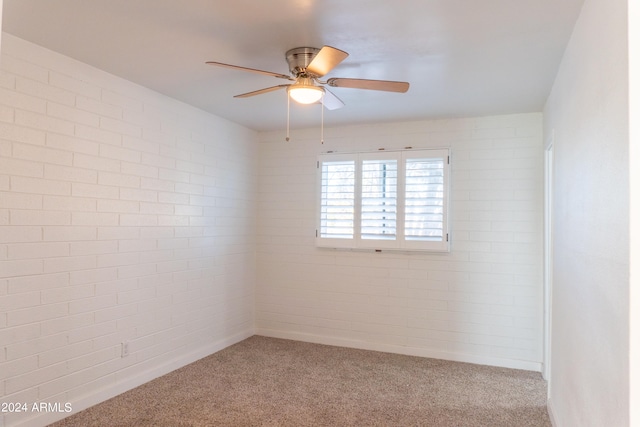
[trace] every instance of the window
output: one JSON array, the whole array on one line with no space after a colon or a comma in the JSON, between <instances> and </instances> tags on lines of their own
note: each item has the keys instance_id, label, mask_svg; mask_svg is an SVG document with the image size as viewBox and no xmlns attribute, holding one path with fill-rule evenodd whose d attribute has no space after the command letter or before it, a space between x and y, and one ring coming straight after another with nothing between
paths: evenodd
<instances>
[{"instance_id":1,"label":"window","mask_svg":"<svg viewBox=\"0 0 640 427\"><path fill-rule=\"evenodd\" d=\"M449 150L434 150L381 151L372 153L324 154L318 158L319 192L319 212L316 244L321 247L449 251L447 218L449 174Z\"/></svg>"}]
</instances>

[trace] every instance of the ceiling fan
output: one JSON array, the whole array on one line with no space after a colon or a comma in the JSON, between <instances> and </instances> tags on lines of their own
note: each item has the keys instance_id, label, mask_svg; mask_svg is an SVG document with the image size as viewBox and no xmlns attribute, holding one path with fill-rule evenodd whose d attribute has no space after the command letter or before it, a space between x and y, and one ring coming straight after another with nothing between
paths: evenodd
<instances>
[{"instance_id":1,"label":"ceiling fan","mask_svg":"<svg viewBox=\"0 0 640 427\"><path fill-rule=\"evenodd\" d=\"M235 98L244 98L262 94L286 88L290 98L302 104L309 104L320 102L329 110L341 108L345 105L337 96L323 86L326 85L332 87L376 90L403 93L409 89L409 82L334 77L325 81L319 80L348 57L348 53L330 46L325 46L320 49L311 47L301 47L292 49L286 52L285 57L289 65L290 75L227 64L213 61L206 62L207 64L260 74L267 75L294 82L290 84L282 84L236 95Z\"/></svg>"}]
</instances>

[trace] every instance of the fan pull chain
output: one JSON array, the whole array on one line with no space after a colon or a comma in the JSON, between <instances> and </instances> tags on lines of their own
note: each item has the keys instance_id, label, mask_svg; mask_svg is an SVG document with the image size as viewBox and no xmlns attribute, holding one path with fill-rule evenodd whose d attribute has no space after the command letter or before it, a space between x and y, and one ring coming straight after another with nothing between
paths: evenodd
<instances>
[{"instance_id":1,"label":"fan pull chain","mask_svg":"<svg viewBox=\"0 0 640 427\"><path fill-rule=\"evenodd\" d=\"M290 141L290 134L289 136L290 128L290 97L288 93L287 94L287 121L286 136L286 140L287 142Z\"/></svg>"},{"instance_id":2,"label":"fan pull chain","mask_svg":"<svg viewBox=\"0 0 640 427\"><path fill-rule=\"evenodd\" d=\"M322 101L324 100L324 94L323 92L322 99L320 104L321 112L321 144L324 144L324 105Z\"/></svg>"}]
</instances>

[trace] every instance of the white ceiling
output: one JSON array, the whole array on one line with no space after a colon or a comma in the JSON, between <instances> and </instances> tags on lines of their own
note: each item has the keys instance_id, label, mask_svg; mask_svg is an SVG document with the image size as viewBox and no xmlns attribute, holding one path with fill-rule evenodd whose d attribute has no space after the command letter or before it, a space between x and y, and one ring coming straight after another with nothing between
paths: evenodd
<instances>
[{"instance_id":1,"label":"white ceiling","mask_svg":"<svg viewBox=\"0 0 640 427\"><path fill-rule=\"evenodd\" d=\"M408 81L412 85L406 94L339 88L330 89L347 104L344 108L325 112L325 126L375 122L542 111L583 0L169 0L4 0L2 30L256 130L283 129L286 123L286 92L278 91L238 100L233 95L283 83L272 77L205 65L208 60L288 74L284 53L293 47L330 45L349 52L350 56L326 76ZM317 126L320 121L320 106L292 105L291 125L295 128Z\"/></svg>"}]
</instances>

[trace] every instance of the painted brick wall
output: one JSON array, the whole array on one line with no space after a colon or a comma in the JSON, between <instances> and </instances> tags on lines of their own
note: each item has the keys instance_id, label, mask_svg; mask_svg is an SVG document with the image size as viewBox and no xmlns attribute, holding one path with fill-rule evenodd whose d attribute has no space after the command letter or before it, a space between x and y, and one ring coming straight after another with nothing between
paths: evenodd
<instances>
[{"instance_id":1,"label":"painted brick wall","mask_svg":"<svg viewBox=\"0 0 640 427\"><path fill-rule=\"evenodd\" d=\"M253 333L255 261L256 133L65 57L5 34L3 40L0 88L0 400L4 402L71 402L75 411L211 353ZM49 414L27 423L28 414L2 414L3 425L40 425L66 414ZM130 355L121 358L121 342L129 341Z\"/></svg>"},{"instance_id":2,"label":"painted brick wall","mask_svg":"<svg viewBox=\"0 0 640 427\"><path fill-rule=\"evenodd\" d=\"M320 128L293 132L291 142L285 143L283 131L261 134L259 180L258 273L256 322L257 332L265 335L535 370L540 370L542 354L542 327L543 154L541 113L478 118L425 121L325 129L325 144L320 145ZM450 254L339 251L316 248L314 244L316 213L316 156L323 151L371 151L380 148L406 148L450 147L452 156L451 220L452 241Z\"/></svg>"}]
</instances>

